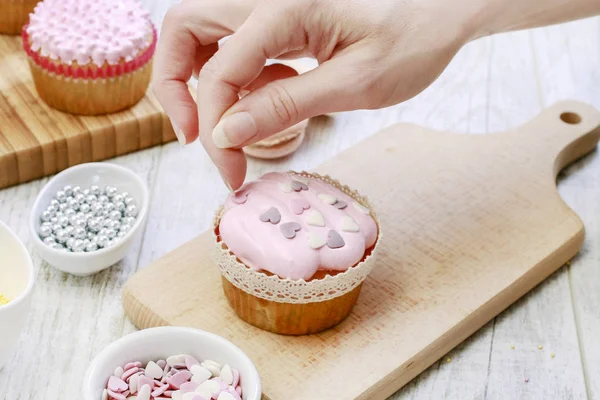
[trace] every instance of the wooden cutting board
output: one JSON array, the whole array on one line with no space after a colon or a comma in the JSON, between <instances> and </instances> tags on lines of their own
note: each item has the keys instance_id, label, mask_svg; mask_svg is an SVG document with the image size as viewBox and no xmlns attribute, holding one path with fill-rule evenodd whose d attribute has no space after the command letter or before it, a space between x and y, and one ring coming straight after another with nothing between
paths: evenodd
<instances>
[{"instance_id":1,"label":"wooden cutting board","mask_svg":"<svg viewBox=\"0 0 600 400\"><path fill-rule=\"evenodd\" d=\"M226 337L245 350L258 367L263 383L265 400L318 400L385 399L576 255L584 239L583 223L558 195L554 179L561 168L594 149L600 137L600 113L588 105L569 101L552 106L526 125L504 133L484 135L466 135L437 132L414 125L400 124L389 128L346 151L315 170L332 175L368 196L381 217L383 234L378 264L365 282L355 310L344 323L324 333L302 337L287 337L264 332L239 320L229 308L222 293L219 272L211 260L211 232L207 232L137 273L123 288L123 302L126 313L139 329L162 325L183 325L204 329Z\"/></svg>"},{"instance_id":2,"label":"wooden cutting board","mask_svg":"<svg viewBox=\"0 0 600 400\"><path fill-rule=\"evenodd\" d=\"M132 108L121 112L102 116L87 117L67 114L50 108L38 97L30 72L26 54L22 49L20 37L0 35L0 189L12 185L25 182L55 173L74 165L86 162L102 160L164 143L175 139L171 125L160 106L150 93Z\"/></svg>"}]
</instances>

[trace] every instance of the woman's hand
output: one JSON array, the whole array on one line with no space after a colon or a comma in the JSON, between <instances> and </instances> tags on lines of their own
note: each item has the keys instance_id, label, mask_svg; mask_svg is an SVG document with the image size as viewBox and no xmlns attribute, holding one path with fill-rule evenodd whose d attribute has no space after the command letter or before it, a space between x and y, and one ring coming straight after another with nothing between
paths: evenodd
<instances>
[{"instance_id":1,"label":"woman's hand","mask_svg":"<svg viewBox=\"0 0 600 400\"><path fill-rule=\"evenodd\" d=\"M180 141L190 143L198 136L228 184L235 190L244 182L246 163L241 147L258 141L310 117L331 112L385 107L408 99L426 88L442 71L468 37L468 32L462 18L453 18L457 13L453 1L423 0L274 0L270 1L226 0L188 0L170 9L165 19L158 47L153 84L156 95L179 132ZM319 62L319 67L303 75L279 79L275 68L263 70L267 59L308 55L315 57ZM189 93L186 83L193 73L198 73L197 108ZM259 76L268 83L239 100L239 94L242 89L251 85ZM219 50L216 41L232 34Z\"/></svg>"}]
</instances>

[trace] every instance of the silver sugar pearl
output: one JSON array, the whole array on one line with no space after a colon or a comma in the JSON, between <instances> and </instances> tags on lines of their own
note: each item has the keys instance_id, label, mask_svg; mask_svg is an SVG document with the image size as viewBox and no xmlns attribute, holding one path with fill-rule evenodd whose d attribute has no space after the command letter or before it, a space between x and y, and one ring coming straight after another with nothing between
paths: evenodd
<instances>
[{"instance_id":1,"label":"silver sugar pearl","mask_svg":"<svg viewBox=\"0 0 600 400\"><path fill-rule=\"evenodd\" d=\"M122 232L127 233L130 229L131 231L132 226L128 224L124 223L120 226L120 227L119 231Z\"/></svg>"},{"instance_id":2,"label":"silver sugar pearl","mask_svg":"<svg viewBox=\"0 0 600 400\"><path fill-rule=\"evenodd\" d=\"M104 203L108 203L109 201L109 200L108 196L104 195L100 195L99 197L98 195L98 202L104 204Z\"/></svg>"},{"instance_id":3,"label":"silver sugar pearl","mask_svg":"<svg viewBox=\"0 0 600 400\"><path fill-rule=\"evenodd\" d=\"M62 229L56 232L56 240L60 243L65 243L69 237L69 234L63 229Z\"/></svg>"},{"instance_id":4,"label":"silver sugar pearl","mask_svg":"<svg viewBox=\"0 0 600 400\"><path fill-rule=\"evenodd\" d=\"M107 218L108 219L103 219L101 223L102 227L104 228L108 228L111 224L112 220Z\"/></svg>"},{"instance_id":5,"label":"silver sugar pearl","mask_svg":"<svg viewBox=\"0 0 600 400\"><path fill-rule=\"evenodd\" d=\"M66 203L68 205L69 209L78 210L80 205L80 204L75 198L71 197L68 197Z\"/></svg>"},{"instance_id":6,"label":"silver sugar pearl","mask_svg":"<svg viewBox=\"0 0 600 400\"><path fill-rule=\"evenodd\" d=\"M81 227L76 227L73 233L73 236L77 239L85 239L86 237L87 232L86 232L85 228Z\"/></svg>"},{"instance_id":7,"label":"silver sugar pearl","mask_svg":"<svg viewBox=\"0 0 600 400\"><path fill-rule=\"evenodd\" d=\"M110 203L104 203L103 206L103 210L109 213L115 209L115 205L114 204L109 202Z\"/></svg>"},{"instance_id":8,"label":"silver sugar pearl","mask_svg":"<svg viewBox=\"0 0 600 400\"><path fill-rule=\"evenodd\" d=\"M124 202L124 197L120 194L116 194L112 197L111 201L114 203Z\"/></svg>"},{"instance_id":9,"label":"silver sugar pearl","mask_svg":"<svg viewBox=\"0 0 600 400\"><path fill-rule=\"evenodd\" d=\"M113 239L116 235L116 231L115 230L111 228L107 228L106 231L106 235L109 239Z\"/></svg>"},{"instance_id":10,"label":"silver sugar pearl","mask_svg":"<svg viewBox=\"0 0 600 400\"><path fill-rule=\"evenodd\" d=\"M59 201L60 203L64 203L66 201L67 197L67 196L63 190L58 190L55 196L55 199Z\"/></svg>"},{"instance_id":11,"label":"silver sugar pearl","mask_svg":"<svg viewBox=\"0 0 600 400\"><path fill-rule=\"evenodd\" d=\"M119 231L116 236L117 238L121 238L125 236L128 233L125 231L119 230Z\"/></svg>"},{"instance_id":12,"label":"silver sugar pearl","mask_svg":"<svg viewBox=\"0 0 600 400\"><path fill-rule=\"evenodd\" d=\"M64 229L69 235L73 235L75 229L74 226L70 225L67 225Z\"/></svg>"},{"instance_id":13,"label":"silver sugar pearl","mask_svg":"<svg viewBox=\"0 0 600 400\"><path fill-rule=\"evenodd\" d=\"M122 215L121 211L118 210L114 210L109 213L109 218L113 220L121 220L122 216Z\"/></svg>"},{"instance_id":14,"label":"silver sugar pearl","mask_svg":"<svg viewBox=\"0 0 600 400\"><path fill-rule=\"evenodd\" d=\"M80 186L73 186L72 189L72 194L75 195L79 193L81 193L81 189Z\"/></svg>"},{"instance_id":15,"label":"silver sugar pearl","mask_svg":"<svg viewBox=\"0 0 600 400\"><path fill-rule=\"evenodd\" d=\"M63 191L67 196L71 196L73 192L72 190L72 186L71 185L67 185L63 187Z\"/></svg>"},{"instance_id":16,"label":"silver sugar pearl","mask_svg":"<svg viewBox=\"0 0 600 400\"><path fill-rule=\"evenodd\" d=\"M65 210L64 213L65 216L70 218L72 216L76 214L76 211L74 209L70 208L69 208Z\"/></svg>"},{"instance_id":17,"label":"silver sugar pearl","mask_svg":"<svg viewBox=\"0 0 600 400\"><path fill-rule=\"evenodd\" d=\"M54 215L54 213L52 213L47 210L46 210L44 211L43 211L40 217L43 222L49 222Z\"/></svg>"},{"instance_id":18,"label":"silver sugar pearl","mask_svg":"<svg viewBox=\"0 0 600 400\"><path fill-rule=\"evenodd\" d=\"M128 205L126 209L125 214L128 216L134 217L137 216L138 212L138 210L136 206L134 205Z\"/></svg>"},{"instance_id":19,"label":"silver sugar pearl","mask_svg":"<svg viewBox=\"0 0 600 400\"><path fill-rule=\"evenodd\" d=\"M110 198L114 196L117 192L117 188L113 186L106 186L105 189L105 194Z\"/></svg>"},{"instance_id":20,"label":"silver sugar pearl","mask_svg":"<svg viewBox=\"0 0 600 400\"><path fill-rule=\"evenodd\" d=\"M44 223L40 226L39 230L39 234L41 238L45 238L49 237L52 233L52 226L48 223Z\"/></svg>"},{"instance_id":21,"label":"silver sugar pearl","mask_svg":"<svg viewBox=\"0 0 600 400\"><path fill-rule=\"evenodd\" d=\"M43 241L46 245L50 246L55 243L56 243L55 239L52 237L47 237L43 239Z\"/></svg>"},{"instance_id":22,"label":"silver sugar pearl","mask_svg":"<svg viewBox=\"0 0 600 400\"><path fill-rule=\"evenodd\" d=\"M114 203L114 205L115 209L122 212L123 211L125 211L127 206L126 205L124 202L117 202L119 203Z\"/></svg>"},{"instance_id":23,"label":"silver sugar pearl","mask_svg":"<svg viewBox=\"0 0 600 400\"><path fill-rule=\"evenodd\" d=\"M87 244L85 248L85 251L88 252L92 252L98 250L98 245L95 243L94 243L90 242L92 243Z\"/></svg>"},{"instance_id":24,"label":"silver sugar pearl","mask_svg":"<svg viewBox=\"0 0 600 400\"><path fill-rule=\"evenodd\" d=\"M67 249L61 244L57 243L54 243L50 246L54 249L63 251Z\"/></svg>"},{"instance_id":25,"label":"silver sugar pearl","mask_svg":"<svg viewBox=\"0 0 600 400\"><path fill-rule=\"evenodd\" d=\"M101 224L102 220L100 218L94 217L88 221L88 229L93 232L98 232L101 228Z\"/></svg>"},{"instance_id":26,"label":"silver sugar pearl","mask_svg":"<svg viewBox=\"0 0 600 400\"><path fill-rule=\"evenodd\" d=\"M82 194L86 197L90 195L91 194L90 189L84 189L82 192Z\"/></svg>"},{"instance_id":27,"label":"silver sugar pearl","mask_svg":"<svg viewBox=\"0 0 600 400\"><path fill-rule=\"evenodd\" d=\"M105 228L103 228L99 230L98 235L99 236L107 236L107 229Z\"/></svg>"},{"instance_id":28,"label":"silver sugar pearl","mask_svg":"<svg viewBox=\"0 0 600 400\"><path fill-rule=\"evenodd\" d=\"M134 217L130 217L128 216L122 219L122 224L125 224L133 226L133 223L134 225L136 219Z\"/></svg>"},{"instance_id":29,"label":"silver sugar pearl","mask_svg":"<svg viewBox=\"0 0 600 400\"><path fill-rule=\"evenodd\" d=\"M81 204L85 202L85 196L81 193L79 193L74 196L75 200L77 200L78 203Z\"/></svg>"},{"instance_id":30,"label":"silver sugar pearl","mask_svg":"<svg viewBox=\"0 0 600 400\"><path fill-rule=\"evenodd\" d=\"M86 239L90 240L91 241L95 236L95 234L93 232L89 231L86 234Z\"/></svg>"},{"instance_id":31,"label":"silver sugar pearl","mask_svg":"<svg viewBox=\"0 0 600 400\"><path fill-rule=\"evenodd\" d=\"M63 215L59 217L58 218L58 224L60 224L63 228L67 226L69 223L69 218Z\"/></svg>"},{"instance_id":32,"label":"silver sugar pearl","mask_svg":"<svg viewBox=\"0 0 600 400\"><path fill-rule=\"evenodd\" d=\"M98 235L97 238L96 242L99 247L105 247L107 242L108 242L108 238L104 235Z\"/></svg>"},{"instance_id":33,"label":"silver sugar pearl","mask_svg":"<svg viewBox=\"0 0 600 400\"><path fill-rule=\"evenodd\" d=\"M116 220L109 220L109 223L108 228L110 228L116 231L118 231L119 230L121 225L120 221Z\"/></svg>"},{"instance_id":34,"label":"silver sugar pearl","mask_svg":"<svg viewBox=\"0 0 600 400\"><path fill-rule=\"evenodd\" d=\"M54 209L58 209L60 202L58 200L54 199L53 198L50 202L49 207L50 207Z\"/></svg>"},{"instance_id":35,"label":"silver sugar pearl","mask_svg":"<svg viewBox=\"0 0 600 400\"><path fill-rule=\"evenodd\" d=\"M125 198L129 196L129 193L126 191L122 191L124 192L120 192L121 196L123 196L123 198Z\"/></svg>"},{"instance_id":36,"label":"silver sugar pearl","mask_svg":"<svg viewBox=\"0 0 600 400\"><path fill-rule=\"evenodd\" d=\"M53 216L50 220L49 222L53 225L58 224L58 218L55 216Z\"/></svg>"},{"instance_id":37,"label":"silver sugar pearl","mask_svg":"<svg viewBox=\"0 0 600 400\"><path fill-rule=\"evenodd\" d=\"M103 207L102 203L98 202L96 203L95 203L90 206L91 212L92 212L96 215L102 211L103 211Z\"/></svg>"},{"instance_id":38,"label":"silver sugar pearl","mask_svg":"<svg viewBox=\"0 0 600 400\"><path fill-rule=\"evenodd\" d=\"M93 195L94 194L90 194L88 195L87 195L85 200L87 204L91 205L97 201L97 196Z\"/></svg>"},{"instance_id":39,"label":"silver sugar pearl","mask_svg":"<svg viewBox=\"0 0 600 400\"><path fill-rule=\"evenodd\" d=\"M87 203L82 203L79 208L81 212L85 213L89 213L91 209L91 205Z\"/></svg>"},{"instance_id":40,"label":"silver sugar pearl","mask_svg":"<svg viewBox=\"0 0 600 400\"><path fill-rule=\"evenodd\" d=\"M109 247L114 245L117 241L116 239L111 239L109 240L108 241L106 247Z\"/></svg>"},{"instance_id":41,"label":"silver sugar pearl","mask_svg":"<svg viewBox=\"0 0 600 400\"><path fill-rule=\"evenodd\" d=\"M85 218L84 217L80 217L75 219L72 224L74 225L77 230L77 228L81 228L85 229L86 225L87 227L87 222Z\"/></svg>"},{"instance_id":42,"label":"silver sugar pearl","mask_svg":"<svg viewBox=\"0 0 600 400\"><path fill-rule=\"evenodd\" d=\"M84 245L85 246L86 246L92 242L90 240L86 238L87 239L83 239Z\"/></svg>"},{"instance_id":43,"label":"silver sugar pearl","mask_svg":"<svg viewBox=\"0 0 600 400\"><path fill-rule=\"evenodd\" d=\"M133 197L127 196L129 197L125 197L124 202L127 206L130 205L135 204L135 199L134 201Z\"/></svg>"},{"instance_id":44,"label":"silver sugar pearl","mask_svg":"<svg viewBox=\"0 0 600 400\"><path fill-rule=\"evenodd\" d=\"M92 185L90 188L90 193L96 196L99 196L101 193L101 189L100 187L96 185Z\"/></svg>"},{"instance_id":45,"label":"silver sugar pearl","mask_svg":"<svg viewBox=\"0 0 600 400\"><path fill-rule=\"evenodd\" d=\"M52 225L52 229L53 233L57 234L57 231L62 230L62 226L59 224L57 223Z\"/></svg>"},{"instance_id":46,"label":"silver sugar pearl","mask_svg":"<svg viewBox=\"0 0 600 400\"><path fill-rule=\"evenodd\" d=\"M61 203L59 206L59 211L64 212L70 207L65 203Z\"/></svg>"},{"instance_id":47,"label":"silver sugar pearl","mask_svg":"<svg viewBox=\"0 0 600 400\"><path fill-rule=\"evenodd\" d=\"M85 249L85 245L83 241L84 240L77 239L74 243L72 249L73 252L83 252Z\"/></svg>"},{"instance_id":48,"label":"silver sugar pearl","mask_svg":"<svg viewBox=\"0 0 600 400\"><path fill-rule=\"evenodd\" d=\"M66 242L66 244L67 248L72 249L74 246L76 239L72 237L69 237Z\"/></svg>"},{"instance_id":49,"label":"silver sugar pearl","mask_svg":"<svg viewBox=\"0 0 600 400\"><path fill-rule=\"evenodd\" d=\"M95 218L94 214L91 212L89 212L84 215L84 219L89 222L92 218Z\"/></svg>"}]
</instances>

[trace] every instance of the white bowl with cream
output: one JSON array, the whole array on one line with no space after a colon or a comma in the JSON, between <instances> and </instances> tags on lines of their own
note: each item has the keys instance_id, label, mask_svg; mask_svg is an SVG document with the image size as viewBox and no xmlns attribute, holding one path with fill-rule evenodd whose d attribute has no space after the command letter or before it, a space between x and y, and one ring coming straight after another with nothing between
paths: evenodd
<instances>
[{"instance_id":1,"label":"white bowl with cream","mask_svg":"<svg viewBox=\"0 0 600 400\"><path fill-rule=\"evenodd\" d=\"M7 225L0 221L0 293L9 300L8 304L0 305L0 369L7 364L16 350L19 342L19 338L29 316L34 285L35 277L32 260L26 248L16 235L9 229Z\"/></svg>"}]
</instances>

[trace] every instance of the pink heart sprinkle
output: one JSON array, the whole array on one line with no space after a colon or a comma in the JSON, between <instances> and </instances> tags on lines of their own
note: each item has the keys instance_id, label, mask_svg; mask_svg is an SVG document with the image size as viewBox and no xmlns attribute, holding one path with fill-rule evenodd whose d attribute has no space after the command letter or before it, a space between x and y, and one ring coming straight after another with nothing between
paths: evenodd
<instances>
[{"instance_id":1,"label":"pink heart sprinkle","mask_svg":"<svg viewBox=\"0 0 600 400\"><path fill-rule=\"evenodd\" d=\"M239 393L238 391L233 389L233 387L229 387L227 390L227 393L231 394L236 400L242 400L241 395L241 386Z\"/></svg>"},{"instance_id":2,"label":"pink heart sprinkle","mask_svg":"<svg viewBox=\"0 0 600 400\"><path fill-rule=\"evenodd\" d=\"M129 369L136 368L136 367L135 363L129 363L125 365L124 370L124 371L128 371Z\"/></svg>"},{"instance_id":3,"label":"pink heart sprinkle","mask_svg":"<svg viewBox=\"0 0 600 400\"><path fill-rule=\"evenodd\" d=\"M180 388L181 392L184 393L193 392L200 386L198 383L189 381L191 382L186 382L181 385Z\"/></svg>"},{"instance_id":4,"label":"pink heart sprinkle","mask_svg":"<svg viewBox=\"0 0 600 400\"><path fill-rule=\"evenodd\" d=\"M148 385L150 388L150 390L153 390L155 385L155 381L149 378L144 375L140 375L139 377L138 384L138 388L142 388L144 385Z\"/></svg>"},{"instance_id":5,"label":"pink heart sprinkle","mask_svg":"<svg viewBox=\"0 0 600 400\"><path fill-rule=\"evenodd\" d=\"M291 200L290 205L291 210L295 213L294 214L298 215L302 214L303 211L310 208L310 204L307 200L302 198L303 199L295 199Z\"/></svg>"},{"instance_id":6,"label":"pink heart sprinkle","mask_svg":"<svg viewBox=\"0 0 600 400\"><path fill-rule=\"evenodd\" d=\"M164 369L166 364L167 364L165 360L158 360L156 363L159 367Z\"/></svg>"},{"instance_id":7,"label":"pink heart sprinkle","mask_svg":"<svg viewBox=\"0 0 600 400\"><path fill-rule=\"evenodd\" d=\"M182 384L190 380L190 379L192 375L189 371L185 370L178 372L169 378L167 378L167 382L173 387L178 390Z\"/></svg>"},{"instance_id":8,"label":"pink heart sprinkle","mask_svg":"<svg viewBox=\"0 0 600 400\"><path fill-rule=\"evenodd\" d=\"M193 395L192 400L208 400L205 397L199 394L198 394L194 396Z\"/></svg>"},{"instance_id":9,"label":"pink heart sprinkle","mask_svg":"<svg viewBox=\"0 0 600 400\"><path fill-rule=\"evenodd\" d=\"M142 363L138 361L134 363L134 366L140 368L142 367Z\"/></svg>"},{"instance_id":10,"label":"pink heart sprinkle","mask_svg":"<svg viewBox=\"0 0 600 400\"><path fill-rule=\"evenodd\" d=\"M136 367L133 367L125 371L121 377L122 380L125 381L130 377L140 370L140 369Z\"/></svg>"},{"instance_id":11,"label":"pink heart sprinkle","mask_svg":"<svg viewBox=\"0 0 600 400\"><path fill-rule=\"evenodd\" d=\"M223 382L219 377L216 377L209 380L217 382L220 386L220 390L222 391L227 389L228 387L228 385Z\"/></svg>"},{"instance_id":12,"label":"pink heart sprinkle","mask_svg":"<svg viewBox=\"0 0 600 400\"><path fill-rule=\"evenodd\" d=\"M185 364L187 369L190 370L192 366L200 364L198 360L192 356L186 355L184 359L185 359Z\"/></svg>"},{"instance_id":13,"label":"pink heart sprinkle","mask_svg":"<svg viewBox=\"0 0 600 400\"><path fill-rule=\"evenodd\" d=\"M107 389L108 394L114 399L117 400L126 400L126 398L123 394L119 393L117 393L109 389Z\"/></svg>"},{"instance_id":14,"label":"pink heart sprinkle","mask_svg":"<svg viewBox=\"0 0 600 400\"><path fill-rule=\"evenodd\" d=\"M151 394L151 396L156 398L166 392L166 391L169 387L169 385L168 384L164 384L154 390Z\"/></svg>"},{"instance_id":15,"label":"pink heart sprinkle","mask_svg":"<svg viewBox=\"0 0 600 400\"><path fill-rule=\"evenodd\" d=\"M241 386L238 385L235 389L235 390L238 394L239 395L241 396L242 392L242 390Z\"/></svg>"},{"instance_id":16,"label":"pink heart sprinkle","mask_svg":"<svg viewBox=\"0 0 600 400\"><path fill-rule=\"evenodd\" d=\"M232 372L233 378L232 386L235 387L238 385L240 376L239 371L236 371L238 370L232 368Z\"/></svg>"},{"instance_id":17,"label":"pink heart sprinkle","mask_svg":"<svg viewBox=\"0 0 600 400\"><path fill-rule=\"evenodd\" d=\"M107 388L115 392L123 392L128 389L128 385L121 379L114 376L111 376L108 381L108 383Z\"/></svg>"}]
</instances>

